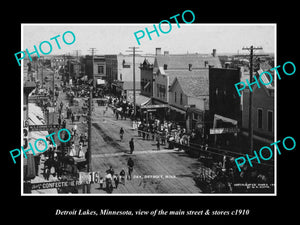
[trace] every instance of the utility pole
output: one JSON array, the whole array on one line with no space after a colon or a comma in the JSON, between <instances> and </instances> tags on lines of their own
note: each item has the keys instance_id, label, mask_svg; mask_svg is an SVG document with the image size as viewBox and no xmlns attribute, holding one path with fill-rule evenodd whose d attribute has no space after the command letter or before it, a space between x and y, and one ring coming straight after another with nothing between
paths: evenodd
<instances>
[{"instance_id":1,"label":"utility pole","mask_svg":"<svg viewBox=\"0 0 300 225\"><path fill-rule=\"evenodd\" d=\"M53 114L52 120L53 118L52 123L52 124L56 124L54 123L54 119L55 115L54 117L55 113L55 104L54 106L55 100L55 72L53 72L53 84L52 82L53 86L53 106L54 110L52 116Z\"/></svg>"},{"instance_id":2,"label":"utility pole","mask_svg":"<svg viewBox=\"0 0 300 225\"><path fill-rule=\"evenodd\" d=\"M93 84L93 88L94 86L94 53L96 50L96 48L90 48L89 51L91 51L92 55L92 72Z\"/></svg>"},{"instance_id":3,"label":"utility pole","mask_svg":"<svg viewBox=\"0 0 300 225\"><path fill-rule=\"evenodd\" d=\"M249 90L249 126L248 124L249 130L249 135L248 133L249 141L249 148L250 152L253 152L253 92ZM250 60L250 69L249 67L250 73L250 85L253 81L253 57L256 56L269 56L267 55L254 55L254 50L261 50L264 48L260 47L255 47L252 46L248 47L243 47L242 50L248 50L250 53L249 58L250 56L249 62Z\"/></svg>"},{"instance_id":4,"label":"utility pole","mask_svg":"<svg viewBox=\"0 0 300 225\"><path fill-rule=\"evenodd\" d=\"M91 86L90 89L89 103L88 118L88 140L87 157L87 172L91 172L92 171L91 164L91 132L92 126L91 122L92 118L92 102L93 104L92 97L92 92L93 88ZM91 193L90 190L91 190L91 186L89 183L87 186L87 193Z\"/></svg>"},{"instance_id":5,"label":"utility pole","mask_svg":"<svg viewBox=\"0 0 300 225\"><path fill-rule=\"evenodd\" d=\"M135 80L135 52L143 52L135 49L137 49L140 47L130 47L128 48L133 50L126 50L126 52L132 52L133 54L133 97L134 113L134 117L136 114L136 95Z\"/></svg>"},{"instance_id":6,"label":"utility pole","mask_svg":"<svg viewBox=\"0 0 300 225\"><path fill-rule=\"evenodd\" d=\"M88 140L87 157L87 172L91 172L92 171L91 164L91 132L92 126L91 122L92 118L92 106L93 100L92 102L93 97L92 92L93 94L93 87L95 85L90 86L89 106L88 115ZM91 48L92 54L92 69L93 83L94 85L94 54L95 48ZM87 184L87 193L91 193L91 184Z\"/></svg>"},{"instance_id":7,"label":"utility pole","mask_svg":"<svg viewBox=\"0 0 300 225\"><path fill-rule=\"evenodd\" d=\"M44 79L43 74L43 59L41 57L42 64L41 62L42 71L42 75L41 73L42 77L41 75L42 79L42 86L41 87L43 88Z\"/></svg>"}]
</instances>

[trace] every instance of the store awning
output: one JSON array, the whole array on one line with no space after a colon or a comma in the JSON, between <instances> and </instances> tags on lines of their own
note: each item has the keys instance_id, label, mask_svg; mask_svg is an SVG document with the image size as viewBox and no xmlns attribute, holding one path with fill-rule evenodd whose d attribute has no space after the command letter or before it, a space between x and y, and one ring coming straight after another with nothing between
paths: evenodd
<instances>
[{"instance_id":1,"label":"store awning","mask_svg":"<svg viewBox=\"0 0 300 225\"><path fill-rule=\"evenodd\" d=\"M28 103L28 119L29 125L44 125L45 123L45 121L43 113L40 107L38 106L34 103ZM35 148L34 144L37 139L45 139L46 136L50 134L49 133L48 131L30 131L28 136L29 138L29 143L33 146L34 150ZM42 150L45 149L45 145L43 141L38 141L37 144L38 149ZM35 152L36 155L41 154L40 152L36 151ZM33 154L32 151L28 151L27 154ZM45 151L48 150L47 148Z\"/></svg>"},{"instance_id":2,"label":"store awning","mask_svg":"<svg viewBox=\"0 0 300 225\"><path fill-rule=\"evenodd\" d=\"M145 109L154 109L163 108L167 108L170 106L166 104L162 104L160 105L145 105L140 108Z\"/></svg>"},{"instance_id":3,"label":"store awning","mask_svg":"<svg viewBox=\"0 0 300 225\"><path fill-rule=\"evenodd\" d=\"M215 114L214 117L214 122L215 124L215 120L222 120L222 121L231 123L236 126L238 122L239 121L229 118L219 115Z\"/></svg>"},{"instance_id":4,"label":"store awning","mask_svg":"<svg viewBox=\"0 0 300 225\"><path fill-rule=\"evenodd\" d=\"M186 112L186 110L175 107L171 105L169 105L169 108L172 110L174 110L180 113L185 114Z\"/></svg>"},{"instance_id":5,"label":"store awning","mask_svg":"<svg viewBox=\"0 0 300 225\"><path fill-rule=\"evenodd\" d=\"M144 106L150 103L151 102L151 98L141 95L137 95L135 101L136 105L139 106ZM133 98L131 98L127 100L131 101L129 102L133 102Z\"/></svg>"}]
</instances>

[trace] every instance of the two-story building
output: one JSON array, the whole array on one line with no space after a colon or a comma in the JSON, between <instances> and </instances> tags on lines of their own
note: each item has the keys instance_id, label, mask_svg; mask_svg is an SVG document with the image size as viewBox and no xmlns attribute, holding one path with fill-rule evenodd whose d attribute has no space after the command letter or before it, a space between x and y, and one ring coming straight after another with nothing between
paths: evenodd
<instances>
[{"instance_id":1,"label":"two-story building","mask_svg":"<svg viewBox=\"0 0 300 225\"><path fill-rule=\"evenodd\" d=\"M135 64L133 67L133 55L125 55L121 53L117 55L105 55L106 60L107 80L110 83L111 91L118 96L122 96L126 99L131 101L132 97L131 97L133 90L133 81L135 78L135 85L136 95L138 96L141 89L141 75L140 66L143 62L145 60L145 56L140 55L136 54L135 57ZM153 62L153 57L148 57L148 61L149 60ZM133 68L135 73L133 78Z\"/></svg>"},{"instance_id":2,"label":"two-story building","mask_svg":"<svg viewBox=\"0 0 300 225\"><path fill-rule=\"evenodd\" d=\"M234 84L240 82L241 74L240 68L235 69L233 68L209 68L209 107L208 122L207 126L214 129L221 128L227 128L231 129L236 130L241 127L241 100L235 88ZM238 140L238 132L230 133L232 132L224 131L220 134L215 134L211 135L214 140L214 143L218 145L223 147L230 148L236 145Z\"/></svg>"},{"instance_id":3,"label":"two-story building","mask_svg":"<svg viewBox=\"0 0 300 225\"><path fill-rule=\"evenodd\" d=\"M169 54L169 52L165 52L164 54L157 54L154 61L153 70L153 94L152 96L153 100L153 104L166 104L169 100L168 89L172 82L175 77L180 74L181 71L189 71L208 70L209 66L212 66L216 68L221 68L221 64L219 60L216 56L216 52L214 49L213 54L201 54L195 53L197 54Z\"/></svg>"},{"instance_id":4,"label":"two-story building","mask_svg":"<svg viewBox=\"0 0 300 225\"><path fill-rule=\"evenodd\" d=\"M204 132L204 127L205 119L207 112L209 108L209 87L208 70L202 70L191 73L193 71L184 71L182 74L175 77L169 89L169 108L170 112L169 119L177 122L187 128L187 131L198 129Z\"/></svg>"},{"instance_id":5,"label":"two-story building","mask_svg":"<svg viewBox=\"0 0 300 225\"><path fill-rule=\"evenodd\" d=\"M252 92L253 99L252 112L252 116L253 136L254 140L260 142L269 144L274 142L274 106L274 80L271 84L265 85L260 84L260 88L257 87L257 85L252 86L253 91ZM249 123L249 97L250 91L248 85L243 91L243 99L242 122L242 127L244 135L248 135ZM259 68L253 75L258 78L263 71L267 71L271 73L273 78L274 78L274 71L270 71L271 66L265 62L261 62ZM265 83L269 83L269 78L264 74L260 77Z\"/></svg>"},{"instance_id":6,"label":"two-story building","mask_svg":"<svg viewBox=\"0 0 300 225\"><path fill-rule=\"evenodd\" d=\"M93 56L87 55L85 58L84 62L85 64L85 73L88 77L88 79L93 81L93 86L95 87L98 85L102 85L105 83L106 77L106 66L105 59L104 55L97 55Z\"/></svg>"}]
</instances>

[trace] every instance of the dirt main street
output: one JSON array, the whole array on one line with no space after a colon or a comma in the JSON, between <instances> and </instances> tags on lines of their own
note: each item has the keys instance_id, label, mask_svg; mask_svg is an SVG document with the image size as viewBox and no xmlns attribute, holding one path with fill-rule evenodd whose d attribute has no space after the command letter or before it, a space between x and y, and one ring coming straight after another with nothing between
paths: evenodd
<instances>
[{"instance_id":1,"label":"dirt main street","mask_svg":"<svg viewBox=\"0 0 300 225\"><path fill-rule=\"evenodd\" d=\"M92 117L92 171L100 171L100 176L105 177L105 172L111 165L116 173L119 173L123 167L127 173L127 161L130 156L134 160L133 180L126 180L125 185L121 184L113 190L114 194L140 194L159 193L170 194L175 193L182 194L201 193L201 191L195 184L194 177L201 166L200 162L181 151L167 149L163 146L158 151L154 141L150 140L143 140L137 135L137 131L132 129L132 125L130 120L116 120L110 107L104 116L103 113L105 107L94 104L94 109ZM106 189L100 189L99 184L92 184L91 193L99 193L106 194ZM129 140L134 137L135 151L130 155ZM123 141L120 140L119 131L122 126L125 132Z\"/></svg>"}]
</instances>

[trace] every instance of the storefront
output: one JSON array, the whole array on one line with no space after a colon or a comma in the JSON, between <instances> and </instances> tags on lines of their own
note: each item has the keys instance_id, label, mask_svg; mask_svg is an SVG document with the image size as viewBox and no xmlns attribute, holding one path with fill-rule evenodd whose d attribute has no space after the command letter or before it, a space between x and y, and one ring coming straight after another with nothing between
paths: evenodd
<instances>
[{"instance_id":1,"label":"storefront","mask_svg":"<svg viewBox=\"0 0 300 225\"><path fill-rule=\"evenodd\" d=\"M141 107L151 104L151 98L147 97L143 95L137 94L135 98L136 113L136 117L139 118L143 117L142 107L141 109ZM129 98L128 101L133 104L133 97L131 98Z\"/></svg>"},{"instance_id":2,"label":"storefront","mask_svg":"<svg viewBox=\"0 0 300 225\"><path fill-rule=\"evenodd\" d=\"M214 116L213 127L210 131L211 136L213 136L213 141L215 145L222 146L226 148L233 147L235 146L238 140L238 135L239 131L238 126L238 121L236 120L219 115L215 114Z\"/></svg>"},{"instance_id":3,"label":"storefront","mask_svg":"<svg viewBox=\"0 0 300 225\"><path fill-rule=\"evenodd\" d=\"M26 153L27 154L27 158L23 158L24 180L29 179L33 179L34 177L39 175L38 173L39 169L40 159L40 153L36 151L34 156L31 150ZM39 107L34 103L28 103L28 113L27 124L30 125L41 125L46 124L43 112L41 108ZM41 139L45 139L45 137L50 134L49 133L48 131L30 131L28 135L28 143L29 143L33 146L35 146L35 142L36 140ZM43 150L47 146L45 146L44 142L40 141L36 143L36 145L39 149ZM48 149L44 150L47 151Z\"/></svg>"},{"instance_id":4,"label":"storefront","mask_svg":"<svg viewBox=\"0 0 300 225\"><path fill-rule=\"evenodd\" d=\"M169 121L171 121L175 122L182 127L185 127L185 129L187 125L186 122L186 110L184 109L182 109L172 105L169 105L169 110L167 112L167 116Z\"/></svg>"},{"instance_id":5,"label":"storefront","mask_svg":"<svg viewBox=\"0 0 300 225\"><path fill-rule=\"evenodd\" d=\"M168 105L166 104L156 105L151 104L147 105L141 106L142 118L143 120L150 121L154 121L154 119L158 119L162 121L166 120L167 119L166 116L168 109Z\"/></svg>"}]
</instances>

